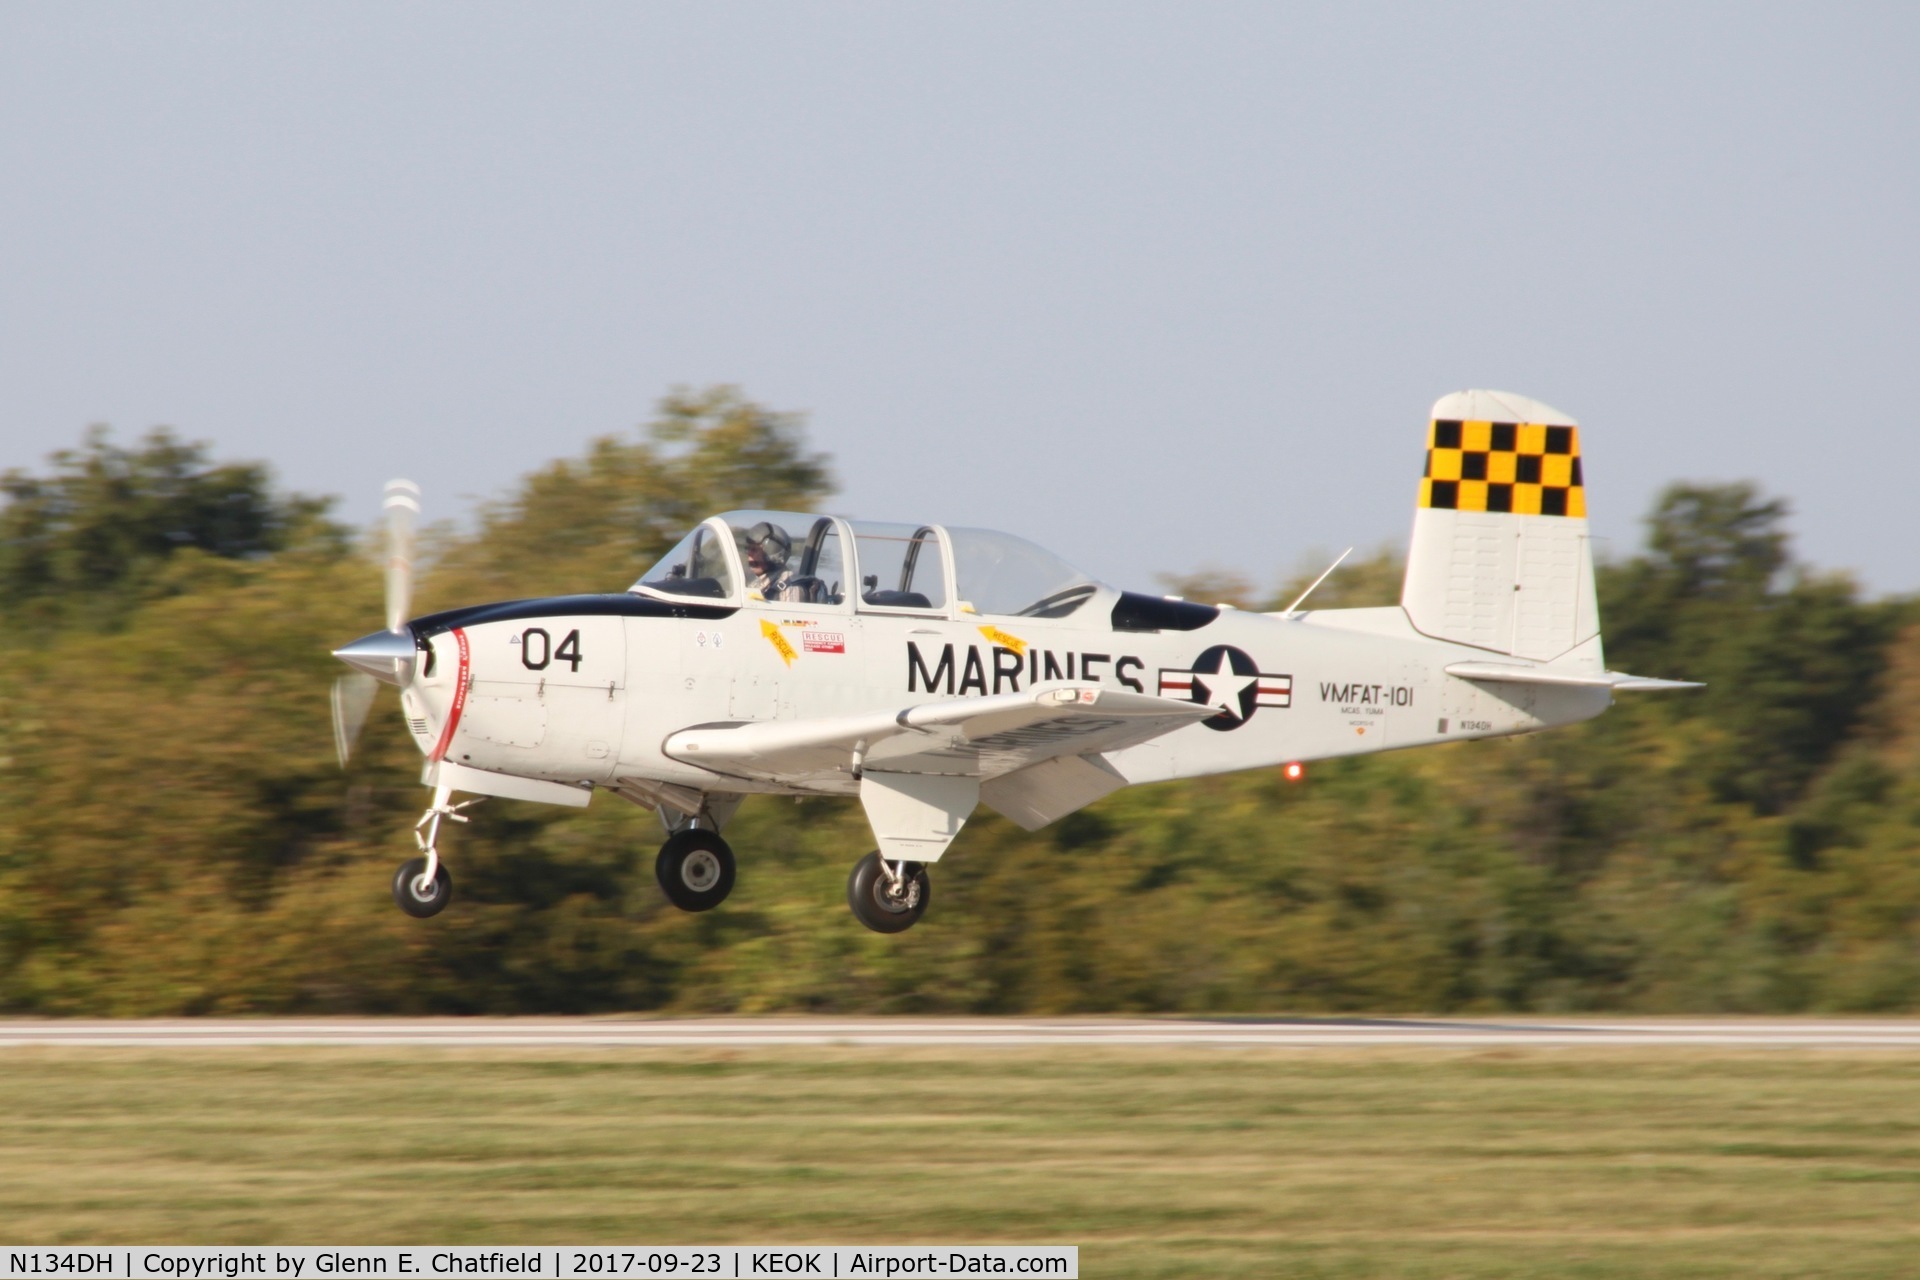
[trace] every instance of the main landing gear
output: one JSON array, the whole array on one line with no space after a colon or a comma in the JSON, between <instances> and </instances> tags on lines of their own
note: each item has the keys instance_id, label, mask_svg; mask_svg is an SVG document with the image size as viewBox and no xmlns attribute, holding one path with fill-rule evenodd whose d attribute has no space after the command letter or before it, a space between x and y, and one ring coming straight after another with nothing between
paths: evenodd
<instances>
[{"instance_id":1,"label":"main landing gear","mask_svg":"<svg viewBox=\"0 0 1920 1280\"><path fill-rule=\"evenodd\" d=\"M853 914L867 929L886 934L899 933L911 927L923 916L931 900L930 879L924 866L918 862L884 860L877 850L869 853L855 864L848 878L848 901Z\"/></svg>"},{"instance_id":2,"label":"main landing gear","mask_svg":"<svg viewBox=\"0 0 1920 1280\"><path fill-rule=\"evenodd\" d=\"M656 857L656 877L663 892L671 904L686 912L702 912L719 905L729 894L735 882L735 859L731 848L716 831L686 826L670 835Z\"/></svg>"}]
</instances>

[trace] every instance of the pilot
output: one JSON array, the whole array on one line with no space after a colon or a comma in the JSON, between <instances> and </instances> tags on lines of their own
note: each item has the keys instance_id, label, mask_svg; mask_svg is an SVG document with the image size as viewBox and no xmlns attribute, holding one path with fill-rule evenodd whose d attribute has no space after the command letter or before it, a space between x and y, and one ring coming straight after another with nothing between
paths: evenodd
<instances>
[{"instance_id":1,"label":"pilot","mask_svg":"<svg viewBox=\"0 0 1920 1280\"><path fill-rule=\"evenodd\" d=\"M805 600L805 593L791 585L792 575L789 566L792 539L782 527L767 521L761 521L747 531L744 542L744 555L749 578L747 585L750 590L758 591L765 600Z\"/></svg>"}]
</instances>

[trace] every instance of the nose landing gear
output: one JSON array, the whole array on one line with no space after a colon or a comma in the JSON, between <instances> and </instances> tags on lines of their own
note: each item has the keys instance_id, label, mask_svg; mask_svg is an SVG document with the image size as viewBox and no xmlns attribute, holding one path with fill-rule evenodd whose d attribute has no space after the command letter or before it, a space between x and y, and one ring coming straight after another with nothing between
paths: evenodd
<instances>
[{"instance_id":1,"label":"nose landing gear","mask_svg":"<svg viewBox=\"0 0 1920 1280\"><path fill-rule=\"evenodd\" d=\"M451 897L451 876L438 857L437 838L443 818L464 824L470 820L462 812L486 797L477 797L457 805L449 805L450 788L440 787L435 790L433 801L414 828L415 841L425 856L404 862L396 871L392 886L394 900L404 912L417 918L431 917L444 909Z\"/></svg>"},{"instance_id":2,"label":"nose landing gear","mask_svg":"<svg viewBox=\"0 0 1920 1280\"><path fill-rule=\"evenodd\" d=\"M921 918L930 903L931 894L930 877L921 863L904 861L888 862L875 850L855 863L848 880L848 901L853 914L867 929L886 934L899 933L909 928Z\"/></svg>"}]
</instances>

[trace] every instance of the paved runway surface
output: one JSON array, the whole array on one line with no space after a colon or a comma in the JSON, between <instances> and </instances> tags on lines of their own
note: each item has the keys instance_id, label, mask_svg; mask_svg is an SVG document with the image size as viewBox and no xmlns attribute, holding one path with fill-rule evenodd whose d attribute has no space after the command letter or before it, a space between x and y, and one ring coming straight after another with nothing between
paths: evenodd
<instances>
[{"instance_id":1,"label":"paved runway surface","mask_svg":"<svg viewBox=\"0 0 1920 1280\"><path fill-rule=\"evenodd\" d=\"M0 1048L61 1045L142 1048L203 1048L264 1046L713 1048L791 1046L930 1047L1123 1046L1338 1048L1433 1046L1603 1047L1607 1046L1862 1049L1920 1051L1920 1020L1748 1019L1471 1019L1222 1017L1210 1019L1065 1018L1061 1019L715 1018L669 1019L561 1018L73 1020L0 1020Z\"/></svg>"}]
</instances>

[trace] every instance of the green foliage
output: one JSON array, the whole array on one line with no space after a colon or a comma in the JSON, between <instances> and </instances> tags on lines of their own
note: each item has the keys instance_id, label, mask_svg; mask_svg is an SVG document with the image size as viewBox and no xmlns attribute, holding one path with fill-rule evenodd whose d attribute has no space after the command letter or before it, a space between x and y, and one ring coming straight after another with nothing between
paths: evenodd
<instances>
[{"instance_id":1,"label":"green foliage","mask_svg":"<svg viewBox=\"0 0 1920 1280\"><path fill-rule=\"evenodd\" d=\"M37 616L117 618L142 598L190 589L196 574L183 570L182 552L229 560L253 559L285 548L303 536L336 539L339 533L323 522L327 501L272 494L266 467L255 463L209 465L204 444L181 442L165 429L154 430L133 450L114 445L104 428L95 428L79 449L54 453L51 474L41 478L16 469L0 475L0 598Z\"/></svg>"},{"instance_id":2,"label":"green foliage","mask_svg":"<svg viewBox=\"0 0 1920 1280\"><path fill-rule=\"evenodd\" d=\"M680 388L664 398L641 440L626 441L610 436L593 440L584 459L555 461L527 478L514 496L484 509L478 536L452 545L427 586L436 601L472 601L477 593L499 598L623 589L697 522L720 511L738 508L812 509L832 491L826 457L805 452L799 415L775 413L745 398L736 387L720 386L696 392Z\"/></svg>"},{"instance_id":3,"label":"green foliage","mask_svg":"<svg viewBox=\"0 0 1920 1280\"><path fill-rule=\"evenodd\" d=\"M417 757L382 698L351 772L336 772L327 723L328 649L379 617L379 575L326 537L297 535L299 502L267 499L259 472L210 467L198 452L161 473L188 478L106 493L192 492L192 476L245 474L252 508L280 515L165 552L131 534L113 544L110 501L67 497L61 520L8 511L21 546L103 543L131 549L54 583L137 582L117 628L53 631L0 666L0 1010L60 1013L347 1011L529 1012L628 1009L976 1012L1338 1010L1912 1010L1920 1005L1920 633L1908 604L1862 601L1852 584L1793 564L1779 504L1744 486L1675 488L1656 509L1649 551L1600 572L1611 666L1710 681L1702 692L1627 699L1601 719L1558 734L1324 763L1302 787L1260 772L1127 790L1036 834L982 811L942 863L927 924L895 939L866 933L843 907L847 867L871 843L858 805L753 798L728 830L743 859L739 889L721 911L687 917L662 902L650 870L660 834L653 816L603 795L585 812L491 800L450 838L456 907L423 923L393 909L386 888L422 802ZM641 440L605 440L532 476L465 538L445 531L420 605L622 586L699 516L733 506L817 507L829 483L825 459L807 451L797 422L724 389L674 393ZM1388 605L1398 596L1399 559L1387 551L1341 567L1311 605ZM1242 582L1245 603L1281 608L1326 564L1321 558L1264 596ZM61 493L90 494L79 454L60 464Z\"/></svg>"},{"instance_id":4,"label":"green foliage","mask_svg":"<svg viewBox=\"0 0 1920 1280\"><path fill-rule=\"evenodd\" d=\"M1713 724L1715 735L1697 744L1692 761L1721 799L1742 801L1765 813L1780 813L1801 794L1874 702L1888 644L1903 607L1863 605L1850 581L1796 569L1787 561L1786 503L1761 500L1750 484L1718 487L1675 485L1662 494L1650 519L1650 553L1601 575L1601 604L1609 662L1621 669L1657 674L1678 671L1709 686L1686 710Z\"/></svg>"},{"instance_id":5,"label":"green foliage","mask_svg":"<svg viewBox=\"0 0 1920 1280\"><path fill-rule=\"evenodd\" d=\"M1762 500L1751 482L1720 486L1672 485L1661 496L1648 520L1651 557L1673 598L1751 600L1763 595L1788 562L1788 537L1782 525L1789 510L1784 500Z\"/></svg>"},{"instance_id":6,"label":"green foliage","mask_svg":"<svg viewBox=\"0 0 1920 1280\"><path fill-rule=\"evenodd\" d=\"M1159 580L1169 593L1200 602L1230 604L1237 608L1272 612L1290 608L1335 561L1337 553L1315 553L1302 557L1294 571L1282 577L1270 591L1262 592L1245 576L1230 570L1203 568L1188 574L1159 574ZM1349 556L1307 596L1301 610L1388 606L1398 604L1405 572L1405 557L1398 548L1383 547L1358 558Z\"/></svg>"}]
</instances>

